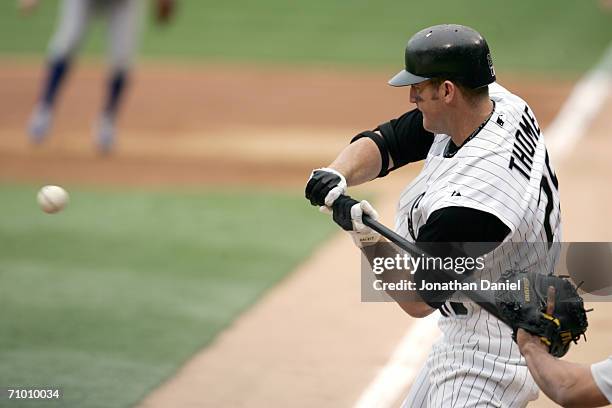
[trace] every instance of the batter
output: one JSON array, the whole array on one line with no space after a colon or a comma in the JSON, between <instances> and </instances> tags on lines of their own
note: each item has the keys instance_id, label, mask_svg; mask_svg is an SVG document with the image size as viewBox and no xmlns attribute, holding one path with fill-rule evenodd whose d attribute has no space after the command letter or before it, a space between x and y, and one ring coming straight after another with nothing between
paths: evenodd
<instances>
[{"instance_id":1,"label":"batter","mask_svg":"<svg viewBox=\"0 0 612 408\"><path fill-rule=\"evenodd\" d=\"M558 257L557 244L561 238L561 226L558 181L545 147L543 134L532 110L526 102L497 83L489 47L481 35L470 27L446 24L427 28L415 34L408 43L405 52L405 68L388 82L393 86L410 86L410 100L417 108L354 137L351 142L328 167L313 171L306 188L306 196L313 205L331 208L336 222L350 232L358 246L363 247L381 241L381 237L360 222L364 213L376 218L376 213L369 203L356 201L344 195L348 186L364 183L410 163L425 160L422 172L401 192L394 230L432 255L447 243L484 242L493 243L482 278L495 281L501 272L511 268L552 272ZM401 308L414 317L421 318L439 309L442 316L438 322L444 336L433 347L403 406L409 408L432 407L523 407L538 396L538 389L516 344L511 340L511 332L504 324L474 303L459 301L451 291L440 300L440 292L419 291L420 301L411 302L396 300Z\"/></svg>"}]
</instances>

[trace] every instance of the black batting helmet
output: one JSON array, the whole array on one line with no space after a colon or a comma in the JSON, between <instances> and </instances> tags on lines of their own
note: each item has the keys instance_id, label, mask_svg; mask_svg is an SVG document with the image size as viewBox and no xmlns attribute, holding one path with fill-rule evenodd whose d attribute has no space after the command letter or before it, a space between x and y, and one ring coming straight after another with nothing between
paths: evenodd
<instances>
[{"instance_id":1,"label":"black batting helmet","mask_svg":"<svg viewBox=\"0 0 612 408\"><path fill-rule=\"evenodd\" d=\"M405 50L405 69L388 81L391 86L403 86L412 85L433 78L445 78L456 81L465 86L474 89L488 85L496 80L495 72L487 42L477 31L466 26L453 24L445 24L430 27L422 30L417 33L409 40Z\"/></svg>"}]
</instances>

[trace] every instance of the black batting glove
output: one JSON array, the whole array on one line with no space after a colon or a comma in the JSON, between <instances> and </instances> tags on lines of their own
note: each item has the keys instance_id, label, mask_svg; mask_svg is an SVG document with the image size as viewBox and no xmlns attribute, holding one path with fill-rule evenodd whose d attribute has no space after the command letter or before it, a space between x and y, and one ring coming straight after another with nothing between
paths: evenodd
<instances>
[{"instance_id":1,"label":"black batting glove","mask_svg":"<svg viewBox=\"0 0 612 408\"><path fill-rule=\"evenodd\" d=\"M358 201L348 196L342 195L336 199L333 205L333 220L342 228L347 231L353 231L353 221L351 215L351 209L355 204L359 204Z\"/></svg>"},{"instance_id":2,"label":"black batting glove","mask_svg":"<svg viewBox=\"0 0 612 408\"><path fill-rule=\"evenodd\" d=\"M342 194L346 191L346 181L342 175L333 169L322 168L313 171L305 189L305 196L313 206L331 206L338 196ZM333 189L334 191L330 194Z\"/></svg>"}]
</instances>

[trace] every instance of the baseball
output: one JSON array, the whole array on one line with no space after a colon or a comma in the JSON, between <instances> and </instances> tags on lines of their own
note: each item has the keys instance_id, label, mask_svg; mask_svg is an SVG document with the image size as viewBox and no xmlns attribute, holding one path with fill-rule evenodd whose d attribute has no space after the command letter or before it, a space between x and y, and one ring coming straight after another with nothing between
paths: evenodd
<instances>
[{"instance_id":1,"label":"baseball","mask_svg":"<svg viewBox=\"0 0 612 408\"><path fill-rule=\"evenodd\" d=\"M62 187L53 185L48 185L41 188L38 193L37 198L38 203L41 209L45 212L50 214L59 212L68 204L69 198L68 193Z\"/></svg>"}]
</instances>

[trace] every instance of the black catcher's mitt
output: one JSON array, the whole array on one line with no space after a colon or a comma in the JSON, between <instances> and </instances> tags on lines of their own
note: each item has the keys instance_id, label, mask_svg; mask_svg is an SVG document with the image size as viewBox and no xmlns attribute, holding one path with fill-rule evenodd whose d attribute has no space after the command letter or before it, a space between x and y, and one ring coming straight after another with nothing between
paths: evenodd
<instances>
[{"instance_id":1,"label":"black catcher's mitt","mask_svg":"<svg viewBox=\"0 0 612 408\"><path fill-rule=\"evenodd\" d=\"M571 340L575 343L585 334L588 325L586 313L582 297L578 293L576 288L567 278L551 275L545 275L533 272L510 270L503 273L500 282L520 282L520 290L497 290L495 294L495 302L501 319L506 321L513 330L513 340L516 340L517 330L521 328L541 338L542 342L549 346L549 353L557 358L565 355L569 349ZM550 314L547 313L547 295L549 286L555 287L554 311Z\"/></svg>"}]
</instances>

